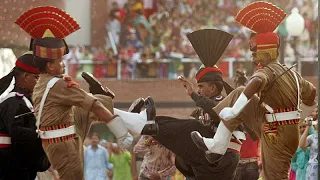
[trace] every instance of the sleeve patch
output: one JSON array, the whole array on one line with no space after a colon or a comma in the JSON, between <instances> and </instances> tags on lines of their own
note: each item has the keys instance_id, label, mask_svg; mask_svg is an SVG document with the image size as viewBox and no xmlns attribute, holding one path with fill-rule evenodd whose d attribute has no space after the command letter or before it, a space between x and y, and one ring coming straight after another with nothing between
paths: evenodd
<instances>
[{"instance_id":1,"label":"sleeve patch","mask_svg":"<svg viewBox=\"0 0 320 180\"><path fill-rule=\"evenodd\" d=\"M72 80L71 77L67 76L66 76L63 78L66 83L67 81L67 88L71 88L73 86L80 87L80 84Z\"/></svg>"}]
</instances>

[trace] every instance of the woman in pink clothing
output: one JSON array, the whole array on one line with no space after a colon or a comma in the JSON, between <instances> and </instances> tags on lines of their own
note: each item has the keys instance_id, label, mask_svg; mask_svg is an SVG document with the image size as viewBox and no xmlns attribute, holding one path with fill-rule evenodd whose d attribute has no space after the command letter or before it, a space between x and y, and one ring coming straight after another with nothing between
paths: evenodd
<instances>
[{"instance_id":1,"label":"woman in pink clothing","mask_svg":"<svg viewBox=\"0 0 320 180\"><path fill-rule=\"evenodd\" d=\"M175 155L170 151L155 140L153 137L149 136L142 136L139 141L134 147L133 151L135 152L133 153L141 153L145 152L144 160L143 160L140 171L139 180L167 180L171 178L175 173L176 172L175 161Z\"/></svg>"},{"instance_id":2,"label":"woman in pink clothing","mask_svg":"<svg viewBox=\"0 0 320 180\"><path fill-rule=\"evenodd\" d=\"M95 64L94 69L94 76L97 78L102 78L104 77L106 73L105 74L106 69L105 71L105 67L104 63L105 64L107 60L107 55L103 48L100 47L97 53L94 58L94 62L95 60L97 64Z\"/></svg>"}]
</instances>

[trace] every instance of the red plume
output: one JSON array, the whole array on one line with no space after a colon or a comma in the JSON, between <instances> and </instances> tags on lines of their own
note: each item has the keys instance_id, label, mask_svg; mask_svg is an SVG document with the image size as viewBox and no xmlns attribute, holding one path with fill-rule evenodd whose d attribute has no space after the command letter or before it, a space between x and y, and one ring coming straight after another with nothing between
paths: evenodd
<instances>
[{"instance_id":1,"label":"red plume","mask_svg":"<svg viewBox=\"0 0 320 180\"><path fill-rule=\"evenodd\" d=\"M286 16L286 13L282 10L273 4L260 1L258 1L250 4L238 12L238 13L235 18L236 21L250 29L258 33L263 33L272 32L276 29Z\"/></svg>"},{"instance_id":2,"label":"red plume","mask_svg":"<svg viewBox=\"0 0 320 180\"><path fill-rule=\"evenodd\" d=\"M30 10L21 15L16 21L15 23L19 25L23 29L32 37L36 39L41 39L44 33L48 28L52 32L56 39L57 38L62 39L74 32L80 28L79 24L68 14L62 10L55 7L49 6L44 6L40 7L37 7Z\"/></svg>"}]
</instances>

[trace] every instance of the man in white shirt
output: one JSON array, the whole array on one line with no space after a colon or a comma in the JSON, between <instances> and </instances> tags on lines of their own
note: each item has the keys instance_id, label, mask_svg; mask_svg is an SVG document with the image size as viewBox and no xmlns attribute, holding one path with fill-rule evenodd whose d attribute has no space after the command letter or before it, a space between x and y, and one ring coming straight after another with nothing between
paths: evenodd
<instances>
[{"instance_id":1,"label":"man in white shirt","mask_svg":"<svg viewBox=\"0 0 320 180\"><path fill-rule=\"evenodd\" d=\"M88 180L104 180L108 179L107 172L107 170L111 170L113 168L113 164L109 163L108 160L109 154L107 150L107 149L100 145L99 144L99 137L97 133L93 133L91 136L91 145L89 145L85 151L84 156L84 163L85 179Z\"/></svg>"}]
</instances>

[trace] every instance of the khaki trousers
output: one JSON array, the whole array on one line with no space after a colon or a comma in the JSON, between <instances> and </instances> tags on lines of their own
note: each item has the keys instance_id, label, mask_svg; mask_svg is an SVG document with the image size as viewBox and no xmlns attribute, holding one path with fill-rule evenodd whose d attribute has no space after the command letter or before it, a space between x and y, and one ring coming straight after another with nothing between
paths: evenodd
<instances>
[{"instance_id":1,"label":"khaki trousers","mask_svg":"<svg viewBox=\"0 0 320 180\"><path fill-rule=\"evenodd\" d=\"M77 138L63 142L52 144L43 144L43 147L51 163L58 172L61 180L84 180L84 161L83 142L89 131L93 121L97 121L98 119L94 114L83 109L75 106L73 110L74 114L74 122L76 129ZM103 105L113 113L113 106L112 99L106 96L100 95L94 95Z\"/></svg>"},{"instance_id":2,"label":"khaki trousers","mask_svg":"<svg viewBox=\"0 0 320 180\"><path fill-rule=\"evenodd\" d=\"M256 134L261 140L261 149L262 163L264 175L265 180L288 180L288 173L290 166L291 160L295 152L298 147L299 139L298 125L286 125L277 127L278 133L277 137L278 141L276 142L271 142L268 136L263 132L263 128L265 120L265 109L259 105L259 98L255 94L250 101L237 118L227 121L223 121L229 130L232 132L239 124L244 123L252 130L253 130ZM221 110L225 107L232 107L244 89L244 87L239 87L231 93L214 108L215 112L219 114Z\"/></svg>"}]
</instances>

